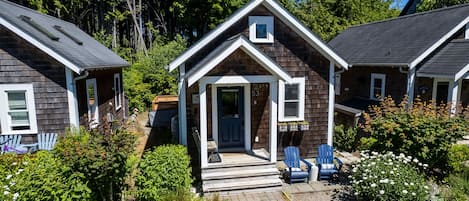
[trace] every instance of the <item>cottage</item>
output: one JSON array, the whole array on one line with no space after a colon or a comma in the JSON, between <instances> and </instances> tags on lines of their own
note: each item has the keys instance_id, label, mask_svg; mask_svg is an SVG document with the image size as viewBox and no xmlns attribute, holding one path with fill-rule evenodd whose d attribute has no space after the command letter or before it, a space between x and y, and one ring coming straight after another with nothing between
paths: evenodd
<instances>
[{"instance_id":1,"label":"cottage","mask_svg":"<svg viewBox=\"0 0 469 201\"><path fill-rule=\"evenodd\" d=\"M72 24L4 0L0 0L0 128L0 134L5 135L23 135L23 143L36 142L36 134L46 132L63 133L67 127L83 125L93 127L107 120L124 118L126 107L124 103L122 80L122 67L127 67L128 63L78 28Z\"/></svg>"},{"instance_id":2,"label":"cottage","mask_svg":"<svg viewBox=\"0 0 469 201\"><path fill-rule=\"evenodd\" d=\"M281 184L274 163L283 158L283 148L289 145L299 146L303 157L313 157L319 145L325 143L332 144L334 90L333 83L335 69L345 69L349 65L320 39L274 0L252 0L168 65L170 71L179 70L179 139L182 144L199 147L201 152L192 156L199 158L202 171L203 188L205 192L277 186ZM278 125L289 125L287 131L279 132ZM221 162L216 155L216 151L220 152ZM300 129L299 124L309 125Z\"/></svg>"},{"instance_id":3,"label":"cottage","mask_svg":"<svg viewBox=\"0 0 469 201\"><path fill-rule=\"evenodd\" d=\"M403 16L397 18L350 27L328 43L328 44L351 65L350 70L336 74L336 108L338 112L347 113L358 113L385 96L390 96L399 102L406 93L411 101L418 96L425 100L433 100L438 103L445 102L453 103L452 110L456 109L456 103L461 103L466 106L469 102L469 83L468 79L469 61L469 4L466 4Z\"/></svg>"}]
</instances>

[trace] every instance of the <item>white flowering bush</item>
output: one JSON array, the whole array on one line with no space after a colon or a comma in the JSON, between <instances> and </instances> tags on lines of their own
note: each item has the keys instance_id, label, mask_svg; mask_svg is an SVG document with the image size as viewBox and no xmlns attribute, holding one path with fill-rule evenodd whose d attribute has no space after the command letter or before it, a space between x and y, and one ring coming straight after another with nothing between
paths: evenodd
<instances>
[{"instance_id":1,"label":"white flowering bush","mask_svg":"<svg viewBox=\"0 0 469 201\"><path fill-rule=\"evenodd\" d=\"M362 151L360 161L356 164L353 165L352 173L350 177L351 179L354 194L358 200L410 200L415 201L424 200L428 200L429 194L429 187L426 182L424 174L419 171L419 168L426 169L429 165L423 164L416 159L409 156L405 156L404 154L396 155L391 152L385 154L381 154L374 152Z\"/></svg>"}]
</instances>

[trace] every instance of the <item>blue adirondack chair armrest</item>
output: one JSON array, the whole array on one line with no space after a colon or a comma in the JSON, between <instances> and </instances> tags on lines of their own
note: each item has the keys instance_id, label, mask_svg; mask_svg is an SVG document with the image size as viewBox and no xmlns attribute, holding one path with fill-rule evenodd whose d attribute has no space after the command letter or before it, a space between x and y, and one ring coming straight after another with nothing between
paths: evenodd
<instances>
[{"instance_id":1,"label":"blue adirondack chair armrest","mask_svg":"<svg viewBox=\"0 0 469 201\"><path fill-rule=\"evenodd\" d=\"M339 166L338 169L340 171L343 165L343 163L339 158L335 157L334 156L334 160L336 160Z\"/></svg>"}]
</instances>

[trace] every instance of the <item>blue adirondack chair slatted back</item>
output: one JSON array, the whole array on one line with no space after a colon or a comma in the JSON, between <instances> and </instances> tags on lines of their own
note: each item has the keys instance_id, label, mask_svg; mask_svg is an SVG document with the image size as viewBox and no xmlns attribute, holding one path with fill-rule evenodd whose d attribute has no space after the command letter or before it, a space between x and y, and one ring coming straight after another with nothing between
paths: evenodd
<instances>
[{"instance_id":1,"label":"blue adirondack chair slatted back","mask_svg":"<svg viewBox=\"0 0 469 201\"><path fill-rule=\"evenodd\" d=\"M5 151L4 149L5 145L8 145L8 147L13 148L18 147L20 145L22 137L21 135L0 135L0 143L6 142L8 139L12 139L5 144L1 145L0 146L0 152L2 155Z\"/></svg>"},{"instance_id":2,"label":"blue adirondack chair slatted back","mask_svg":"<svg viewBox=\"0 0 469 201\"><path fill-rule=\"evenodd\" d=\"M284 161L288 167L296 168L300 168L300 156L298 147L290 146L284 149L285 155L285 161Z\"/></svg>"},{"instance_id":3,"label":"blue adirondack chair slatted back","mask_svg":"<svg viewBox=\"0 0 469 201\"><path fill-rule=\"evenodd\" d=\"M332 164L333 162L334 157L333 154L333 147L329 145L325 144L321 145L320 145L318 149L318 157L316 158L317 162L317 163L322 164Z\"/></svg>"},{"instance_id":4,"label":"blue adirondack chair slatted back","mask_svg":"<svg viewBox=\"0 0 469 201\"><path fill-rule=\"evenodd\" d=\"M42 134L38 134L38 149L41 150L48 150L48 151L52 150L57 140L57 133L40 133Z\"/></svg>"}]
</instances>

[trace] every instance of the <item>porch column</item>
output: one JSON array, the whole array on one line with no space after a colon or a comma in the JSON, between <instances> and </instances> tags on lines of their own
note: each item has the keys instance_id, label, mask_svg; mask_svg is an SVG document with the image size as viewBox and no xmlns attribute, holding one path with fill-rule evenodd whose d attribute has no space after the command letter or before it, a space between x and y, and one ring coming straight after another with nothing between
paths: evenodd
<instances>
[{"instance_id":1,"label":"porch column","mask_svg":"<svg viewBox=\"0 0 469 201\"><path fill-rule=\"evenodd\" d=\"M411 104L414 100L414 96L415 78L415 73L416 71L414 67L411 71L410 69L407 76L407 82L408 80L407 87L408 103Z\"/></svg>"},{"instance_id":2,"label":"porch column","mask_svg":"<svg viewBox=\"0 0 469 201\"><path fill-rule=\"evenodd\" d=\"M199 86L199 98L200 118L200 146L201 154L200 152L201 162L201 167L203 168L208 166L207 155L207 105L206 88L206 84L204 83L200 83Z\"/></svg>"},{"instance_id":3,"label":"porch column","mask_svg":"<svg viewBox=\"0 0 469 201\"><path fill-rule=\"evenodd\" d=\"M179 132L179 142L183 145L187 146L187 130L186 99L186 82L184 76L185 78L185 65L183 64L179 67L179 71L178 92L178 112Z\"/></svg>"},{"instance_id":4,"label":"porch column","mask_svg":"<svg viewBox=\"0 0 469 201\"><path fill-rule=\"evenodd\" d=\"M448 93L448 100L451 104L451 109L450 107L451 115L452 115L456 114L457 110L457 106L459 101L460 93L460 84L462 83L461 80L453 80L455 81L450 81L450 83Z\"/></svg>"},{"instance_id":5,"label":"porch column","mask_svg":"<svg viewBox=\"0 0 469 201\"><path fill-rule=\"evenodd\" d=\"M270 101L271 99L270 108L270 130L270 161L272 162L276 162L277 160L277 120L278 112L277 114L278 104L277 106L278 100L278 81L277 80L269 82L270 88Z\"/></svg>"},{"instance_id":6,"label":"porch column","mask_svg":"<svg viewBox=\"0 0 469 201\"><path fill-rule=\"evenodd\" d=\"M327 144L332 146L333 142L333 135L334 117L334 110L335 94L334 83L335 75L334 70L335 72L335 65L333 61L330 61L329 72L329 86L328 115L327 137Z\"/></svg>"}]
</instances>

